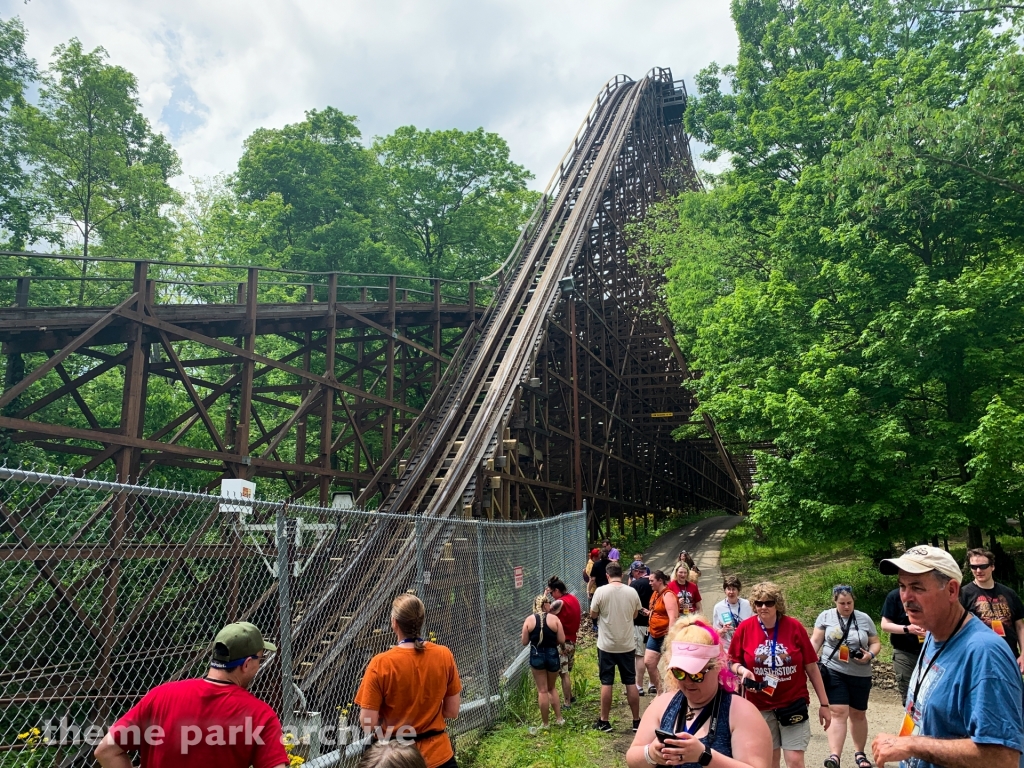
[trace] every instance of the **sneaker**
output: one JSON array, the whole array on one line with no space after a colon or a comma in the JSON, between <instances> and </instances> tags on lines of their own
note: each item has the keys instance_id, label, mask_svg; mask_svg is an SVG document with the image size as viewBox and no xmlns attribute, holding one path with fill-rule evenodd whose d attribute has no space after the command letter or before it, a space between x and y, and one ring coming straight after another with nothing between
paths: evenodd
<instances>
[{"instance_id":1,"label":"sneaker","mask_svg":"<svg viewBox=\"0 0 1024 768\"><path fill-rule=\"evenodd\" d=\"M648 687L648 692L653 695L657 695L658 692L657 687L652 684Z\"/></svg>"},{"instance_id":2,"label":"sneaker","mask_svg":"<svg viewBox=\"0 0 1024 768\"><path fill-rule=\"evenodd\" d=\"M612 728L610 722L608 721L598 719L593 726L593 729L606 732L611 732Z\"/></svg>"},{"instance_id":3,"label":"sneaker","mask_svg":"<svg viewBox=\"0 0 1024 768\"><path fill-rule=\"evenodd\" d=\"M645 689L641 686L637 686L637 691L639 696L646 696L646 694Z\"/></svg>"},{"instance_id":4,"label":"sneaker","mask_svg":"<svg viewBox=\"0 0 1024 768\"><path fill-rule=\"evenodd\" d=\"M639 728L641 720L637 719L632 721L632 730L633 732L637 732Z\"/></svg>"},{"instance_id":5,"label":"sneaker","mask_svg":"<svg viewBox=\"0 0 1024 768\"><path fill-rule=\"evenodd\" d=\"M561 719L556 720L554 724L557 726L563 726L567 723L566 722L564 718L559 718Z\"/></svg>"}]
</instances>

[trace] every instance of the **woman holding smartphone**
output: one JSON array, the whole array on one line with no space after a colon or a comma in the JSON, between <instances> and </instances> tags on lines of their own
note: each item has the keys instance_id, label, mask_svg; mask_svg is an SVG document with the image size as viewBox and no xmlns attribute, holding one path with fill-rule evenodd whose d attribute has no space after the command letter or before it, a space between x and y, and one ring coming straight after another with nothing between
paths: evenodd
<instances>
[{"instance_id":1,"label":"woman holding smartphone","mask_svg":"<svg viewBox=\"0 0 1024 768\"><path fill-rule=\"evenodd\" d=\"M666 637L662 664L667 691L655 699L645 712L625 759L629 768L644 768L649 765L708 766L714 761L715 768L768 768L771 754L771 736L767 726L752 704L735 694L736 678L728 671L724 647L719 636L700 615L679 618Z\"/></svg>"}]
</instances>

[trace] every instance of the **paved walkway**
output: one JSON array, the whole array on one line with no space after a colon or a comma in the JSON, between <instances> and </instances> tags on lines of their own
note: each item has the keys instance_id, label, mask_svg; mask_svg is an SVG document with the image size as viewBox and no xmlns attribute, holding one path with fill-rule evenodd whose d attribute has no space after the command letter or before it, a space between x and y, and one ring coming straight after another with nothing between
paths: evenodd
<instances>
[{"instance_id":1,"label":"paved walkway","mask_svg":"<svg viewBox=\"0 0 1024 768\"><path fill-rule=\"evenodd\" d=\"M645 555L645 562L653 569L663 569L671 579L679 552L686 549L702 573L698 583L702 598L702 609L709 614L712 607L725 597L722 587L722 575L720 567L720 552L723 539L729 530L738 525L742 518L734 515L725 515L701 520L668 533L652 543Z\"/></svg>"}]
</instances>

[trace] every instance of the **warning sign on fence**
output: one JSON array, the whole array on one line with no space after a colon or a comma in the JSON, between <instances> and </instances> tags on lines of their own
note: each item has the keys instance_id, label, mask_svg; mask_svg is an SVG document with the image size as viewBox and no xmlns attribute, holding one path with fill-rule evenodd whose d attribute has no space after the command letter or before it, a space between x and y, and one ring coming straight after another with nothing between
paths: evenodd
<instances>
[{"instance_id":1,"label":"warning sign on fence","mask_svg":"<svg viewBox=\"0 0 1024 768\"><path fill-rule=\"evenodd\" d=\"M516 589L522 588L524 584L524 566L513 566L514 585Z\"/></svg>"}]
</instances>

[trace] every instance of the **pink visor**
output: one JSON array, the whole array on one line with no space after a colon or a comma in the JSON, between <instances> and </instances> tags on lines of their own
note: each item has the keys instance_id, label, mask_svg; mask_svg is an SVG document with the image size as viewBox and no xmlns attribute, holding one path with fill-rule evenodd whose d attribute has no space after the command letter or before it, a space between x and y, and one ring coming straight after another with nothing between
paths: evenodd
<instances>
[{"instance_id":1,"label":"pink visor","mask_svg":"<svg viewBox=\"0 0 1024 768\"><path fill-rule=\"evenodd\" d=\"M671 642L671 649L672 653L668 665L669 669L680 669L691 674L695 674L702 671L707 665L709 661L719 658L721 650L721 645L711 645L682 642Z\"/></svg>"}]
</instances>

